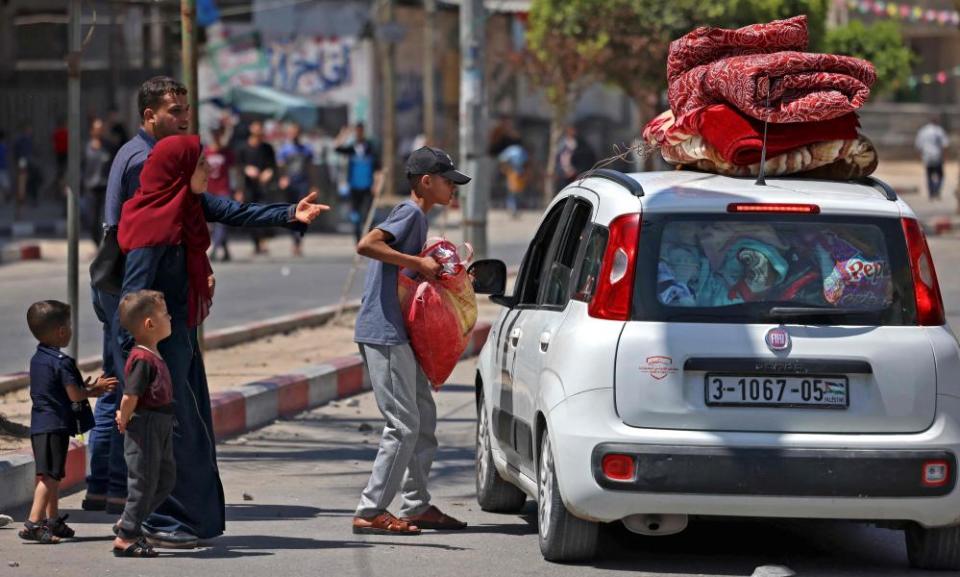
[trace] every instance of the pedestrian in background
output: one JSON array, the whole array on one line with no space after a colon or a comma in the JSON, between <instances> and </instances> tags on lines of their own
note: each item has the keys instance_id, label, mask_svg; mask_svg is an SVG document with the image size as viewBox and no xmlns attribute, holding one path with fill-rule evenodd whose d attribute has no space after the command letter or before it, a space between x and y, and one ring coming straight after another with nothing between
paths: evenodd
<instances>
[{"instance_id":1,"label":"pedestrian in background","mask_svg":"<svg viewBox=\"0 0 960 577\"><path fill-rule=\"evenodd\" d=\"M348 158L347 181L349 189L351 208L350 218L354 226L354 233L355 237L358 243L365 233L364 226L367 215L371 208L373 202L374 190L378 188L378 181L380 177L381 163L378 152L374 144L366 138L364 123L357 123L354 128L352 141L348 141L350 134L350 127L345 127L337 137L334 145L336 152Z\"/></svg>"},{"instance_id":2,"label":"pedestrian in background","mask_svg":"<svg viewBox=\"0 0 960 577\"><path fill-rule=\"evenodd\" d=\"M12 190L9 167L9 157L8 148L6 140L7 136L5 131L0 128L0 200L5 203L10 199Z\"/></svg>"},{"instance_id":3,"label":"pedestrian in background","mask_svg":"<svg viewBox=\"0 0 960 577\"><path fill-rule=\"evenodd\" d=\"M944 177L943 167L944 163L944 149L949 146L949 140L945 131L939 124L936 117L932 116L927 123L918 131L915 141L915 147L920 153L925 167L927 180L929 199L934 200L939 200Z\"/></svg>"},{"instance_id":4,"label":"pedestrian in background","mask_svg":"<svg viewBox=\"0 0 960 577\"><path fill-rule=\"evenodd\" d=\"M48 300L32 303L27 312L27 322L31 332L39 343L30 363L30 395L32 404L30 425L31 441L36 468L37 483L29 516L19 534L22 539L47 544L55 544L64 538L72 538L75 533L65 522L67 516L59 514L59 484L66 474L66 463L70 437L81 434L93 426L88 400L116 388L117 379L102 374L92 385L89 378L84 381L74 359L61 352L61 348L69 345L72 337L71 306L58 301Z\"/></svg>"},{"instance_id":5,"label":"pedestrian in background","mask_svg":"<svg viewBox=\"0 0 960 577\"><path fill-rule=\"evenodd\" d=\"M429 381L415 358L403 321L397 290L400 269L434 280L442 267L430 256L420 257L428 231L427 213L434 205L448 205L458 185L469 183L470 178L457 170L448 154L438 149L424 147L411 154L405 169L411 189L409 197L395 207L387 219L365 235L357 245L357 253L373 260L368 264L361 307L357 316L354 340L358 343L378 406L386 420L371 475L363 492L352 523L353 533L417 535L423 529L456 530L465 528L466 524L443 513L430 503L431 497L427 487L429 474L437 447L436 430L436 408ZM386 510L398 492L403 492L399 519Z\"/></svg>"},{"instance_id":6,"label":"pedestrian in background","mask_svg":"<svg viewBox=\"0 0 960 577\"><path fill-rule=\"evenodd\" d=\"M302 128L296 123L291 123L288 127L287 140L280 149L277 160L281 175L279 181L279 187L285 198L286 202L297 203L310 192L310 166L313 160L313 150L301 141ZM302 256L302 235L292 230L292 254L296 257Z\"/></svg>"},{"instance_id":7,"label":"pedestrian in background","mask_svg":"<svg viewBox=\"0 0 960 577\"><path fill-rule=\"evenodd\" d=\"M512 218L519 218L519 201L526 188L528 176L528 155L526 150L519 141L507 147L500 152L498 159L506 181L506 204Z\"/></svg>"},{"instance_id":8,"label":"pedestrian in background","mask_svg":"<svg viewBox=\"0 0 960 577\"><path fill-rule=\"evenodd\" d=\"M136 134L122 146L113 159L108 176L103 219L103 240L90 269L93 307L103 329L102 355L104 371L120 379L120 390L105 395L98 400L95 409L96 426L89 436L88 443L90 466L86 482L87 490L82 505L84 510L121 514L127 498L127 476L122 437L116 429L115 416L122 393L122 379L125 361L117 344L119 326L115 322L124 273L124 260L117 241L117 230L121 215L121 208L140 186L140 175L147 158L156 142L173 135L187 133L189 126L189 107L185 86L170 77L158 76L147 80L140 86L137 99L141 125Z\"/></svg>"},{"instance_id":9,"label":"pedestrian in background","mask_svg":"<svg viewBox=\"0 0 960 577\"><path fill-rule=\"evenodd\" d=\"M100 245L103 234L103 216L106 190L111 165L112 155L109 142L104 139L104 124L101 119L96 118L91 122L88 140L84 148L82 164L82 174L83 194L85 198L87 220L92 239L96 245Z\"/></svg>"},{"instance_id":10,"label":"pedestrian in background","mask_svg":"<svg viewBox=\"0 0 960 577\"><path fill-rule=\"evenodd\" d=\"M249 133L247 139L237 152L236 160L244 175L243 202L262 203L265 199L268 186L275 175L276 167L276 159L274 148L263 139L263 125L261 121L255 120L249 124ZM254 228L250 231L254 246L254 254L266 254L263 231Z\"/></svg>"},{"instance_id":11,"label":"pedestrian in background","mask_svg":"<svg viewBox=\"0 0 960 577\"><path fill-rule=\"evenodd\" d=\"M56 176L55 184L56 188L57 200L65 205L66 196L65 192L66 180L66 175L69 147L69 135L65 118L61 116L57 118L57 122L52 134L51 140L55 158L56 166Z\"/></svg>"},{"instance_id":12,"label":"pedestrian in background","mask_svg":"<svg viewBox=\"0 0 960 577\"><path fill-rule=\"evenodd\" d=\"M559 145L557 160L558 184L558 191L572 182L581 174L593 167L596 162L596 155L588 143L579 136L575 127L571 125L567 127Z\"/></svg>"},{"instance_id":13,"label":"pedestrian in background","mask_svg":"<svg viewBox=\"0 0 960 577\"><path fill-rule=\"evenodd\" d=\"M224 133L221 125L212 130L209 144L202 150L209 166L208 192L213 195L228 198L234 196L234 156L232 150L224 146ZM211 260L218 261L218 250L220 260L226 262L231 260L228 245L228 226L223 223L218 222L213 223ZM237 194L238 198L243 195Z\"/></svg>"},{"instance_id":14,"label":"pedestrian in background","mask_svg":"<svg viewBox=\"0 0 960 577\"><path fill-rule=\"evenodd\" d=\"M212 408L197 329L209 312L216 285L207 252L210 246L209 221L245 227L279 226L301 230L329 207L315 204L313 193L296 205L243 203L203 192L208 188L209 167L201 153L200 138L194 135L174 135L157 141L140 174L140 188L123 206L117 237L125 256L123 295L147 289L161 292L172 317L172 334L157 346L169 369L173 383L174 413L177 425L174 453L178 477L171 495L141 524L148 543L156 547L194 548L199 540L220 536L225 528L225 501L217 463ZM121 329L118 335L118 352L125 363L134 342L129 333ZM115 327L120 319L114 316Z\"/></svg>"},{"instance_id":15,"label":"pedestrian in background","mask_svg":"<svg viewBox=\"0 0 960 577\"><path fill-rule=\"evenodd\" d=\"M22 125L20 132L14 141L12 147L15 164L17 168L16 199L15 218L19 218L22 207L28 199L35 205L37 200L37 189L39 185L39 176L34 157L33 127L28 123Z\"/></svg>"}]
</instances>

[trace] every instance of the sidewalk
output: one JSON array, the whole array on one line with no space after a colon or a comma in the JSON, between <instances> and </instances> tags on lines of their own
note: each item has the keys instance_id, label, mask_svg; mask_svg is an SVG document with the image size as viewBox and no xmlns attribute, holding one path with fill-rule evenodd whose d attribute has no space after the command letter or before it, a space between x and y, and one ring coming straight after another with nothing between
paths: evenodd
<instances>
[{"instance_id":1,"label":"sidewalk","mask_svg":"<svg viewBox=\"0 0 960 577\"><path fill-rule=\"evenodd\" d=\"M875 176L893 186L901 197L915 212L929 234L942 234L960 230L960 210L958 210L958 178L960 178L960 169L956 161L948 162L945 166L944 182L940 200L930 200L928 196L925 171L921 162L893 161L891 162L881 162Z\"/></svg>"}]
</instances>

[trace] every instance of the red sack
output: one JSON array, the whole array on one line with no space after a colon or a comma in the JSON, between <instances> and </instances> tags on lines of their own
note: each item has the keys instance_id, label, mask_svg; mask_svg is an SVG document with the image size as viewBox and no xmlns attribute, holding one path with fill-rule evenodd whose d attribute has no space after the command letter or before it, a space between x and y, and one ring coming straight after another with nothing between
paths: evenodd
<instances>
[{"instance_id":1,"label":"red sack","mask_svg":"<svg viewBox=\"0 0 960 577\"><path fill-rule=\"evenodd\" d=\"M438 389L449 377L467 346L472 329L476 321L477 311L475 295L465 268L473 253L461 261L456 245L446 240L429 241L420 256L431 256L444 267L439 279L431 281L417 281L402 273L399 277L398 289L402 314L415 357L434 388Z\"/></svg>"}]
</instances>

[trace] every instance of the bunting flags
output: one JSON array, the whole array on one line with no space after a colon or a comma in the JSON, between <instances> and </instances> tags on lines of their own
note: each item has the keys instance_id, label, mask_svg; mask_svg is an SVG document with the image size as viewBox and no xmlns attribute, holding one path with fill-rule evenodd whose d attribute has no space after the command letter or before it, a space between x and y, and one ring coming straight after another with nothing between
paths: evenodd
<instances>
[{"instance_id":1,"label":"bunting flags","mask_svg":"<svg viewBox=\"0 0 960 577\"><path fill-rule=\"evenodd\" d=\"M906 3L890 2L882 0L847 0L847 5L851 10L855 10L863 14L871 14L875 16L890 18L913 23L919 23L934 24L942 26L960 26L960 12L952 10L940 10L926 9Z\"/></svg>"}]
</instances>

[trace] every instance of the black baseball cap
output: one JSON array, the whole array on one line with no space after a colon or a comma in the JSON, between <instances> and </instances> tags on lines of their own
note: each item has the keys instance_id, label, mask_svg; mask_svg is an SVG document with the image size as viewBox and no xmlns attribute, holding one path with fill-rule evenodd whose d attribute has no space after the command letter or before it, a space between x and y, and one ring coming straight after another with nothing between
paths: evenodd
<instances>
[{"instance_id":1,"label":"black baseball cap","mask_svg":"<svg viewBox=\"0 0 960 577\"><path fill-rule=\"evenodd\" d=\"M440 149L424 146L411 154L406 163L406 175L437 174L446 178L458 185L463 185L472 181L470 177L456 170L450 155Z\"/></svg>"}]
</instances>

